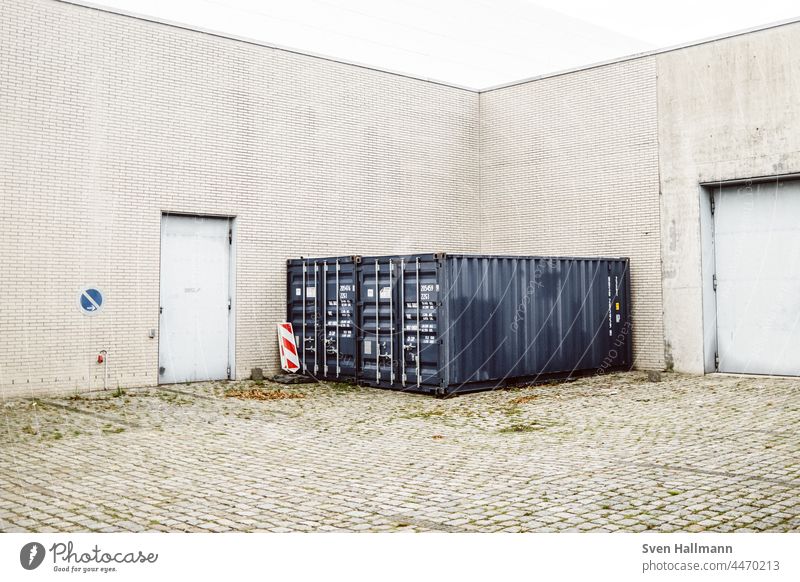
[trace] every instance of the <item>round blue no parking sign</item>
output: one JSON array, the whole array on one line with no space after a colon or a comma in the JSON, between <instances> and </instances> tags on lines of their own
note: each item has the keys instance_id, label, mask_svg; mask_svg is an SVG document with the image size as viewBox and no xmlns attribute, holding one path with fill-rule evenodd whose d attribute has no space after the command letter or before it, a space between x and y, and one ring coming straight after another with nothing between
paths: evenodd
<instances>
[{"instance_id":1,"label":"round blue no parking sign","mask_svg":"<svg viewBox=\"0 0 800 582\"><path fill-rule=\"evenodd\" d=\"M93 286L89 286L82 288L78 296L78 304L80 311L86 315L95 315L101 311L104 304L104 296L101 290Z\"/></svg>"}]
</instances>

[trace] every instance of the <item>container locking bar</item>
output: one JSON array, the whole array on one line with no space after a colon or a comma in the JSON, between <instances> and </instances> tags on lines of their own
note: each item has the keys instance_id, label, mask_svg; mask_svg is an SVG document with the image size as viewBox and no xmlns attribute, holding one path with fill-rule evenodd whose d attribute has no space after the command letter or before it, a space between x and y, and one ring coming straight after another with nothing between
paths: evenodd
<instances>
[{"instance_id":1,"label":"container locking bar","mask_svg":"<svg viewBox=\"0 0 800 582\"><path fill-rule=\"evenodd\" d=\"M318 340L319 336L318 331L318 299L317 301L318 293L318 265L316 261L314 263L314 336L313 348L314 354L314 375L318 374L319 369L318 362Z\"/></svg>"},{"instance_id":2,"label":"container locking bar","mask_svg":"<svg viewBox=\"0 0 800 582\"><path fill-rule=\"evenodd\" d=\"M390 381L390 385L393 385L395 376L394 365L394 340L393 299L393 276L394 264L391 258L389 261L389 336L390 334L389 343Z\"/></svg>"},{"instance_id":3,"label":"container locking bar","mask_svg":"<svg viewBox=\"0 0 800 582\"><path fill-rule=\"evenodd\" d=\"M304 373L307 373L306 358L306 304L307 300L306 293L306 264L304 260L302 271L302 341L303 361L302 361Z\"/></svg>"},{"instance_id":4,"label":"container locking bar","mask_svg":"<svg viewBox=\"0 0 800 582\"><path fill-rule=\"evenodd\" d=\"M375 332L376 346L376 382L380 382L380 347L379 330L380 326L379 319L379 264L377 258L375 261L375 306L376 310L375 319L376 328Z\"/></svg>"},{"instance_id":5,"label":"container locking bar","mask_svg":"<svg viewBox=\"0 0 800 582\"><path fill-rule=\"evenodd\" d=\"M323 376L327 378L328 364L328 345L329 341L328 336L327 313L328 313L327 290L327 261L323 261L323 275L322 273L323 282L322 286L323 290L323 362L322 360L323 368Z\"/></svg>"},{"instance_id":6,"label":"container locking bar","mask_svg":"<svg viewBox=\"0 0 800 582\"><path fill-rule=\"evenodd\" d=\"M416 261L416 347L417 351L416 358L416 379L417 387L420 387L420 311L421 307L420 300L420 270L419 259L417 256Z\"/></svg>"},{"instance_id":7,"label":"container locking bar","mask_svg":"<svg viewBox=\"0 0 800 582\"><path fill-rule=\"evenodd\" d=\"M400 355L401 359L400 363L401 369L401 383L403 388L405 388L407 378L406 369L406 361L405 354L406 346L405 325L405 281L404 277L405 269L405 263L404 259L401 259L400 264L400 320L400 341L402 350Z\"/></svg>"},{"instance_id":8,"label":"container locking bar","mask_svg":"<svg viewBox=\"0 0 800 582\"><path fill-rule=\"evenodd\" d=\"M340 305L341 307L339 278L340 266L338 258L336 261L336 329L335 333L336 341L336 376L338 379L340 372L339 351L340 317Z\"/></svg>"}]
</instances>

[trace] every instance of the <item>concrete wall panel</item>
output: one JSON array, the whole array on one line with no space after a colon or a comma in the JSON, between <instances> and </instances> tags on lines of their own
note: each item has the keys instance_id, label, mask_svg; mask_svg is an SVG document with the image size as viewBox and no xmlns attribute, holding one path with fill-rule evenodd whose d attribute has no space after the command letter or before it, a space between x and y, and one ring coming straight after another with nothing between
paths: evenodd
<instances>
[{"instance_id":1,"label":"concrete wall panel","mask_svg":"<svg viewBox=\"0 0 800 582\"><path fill-rule=\"evenodd\" d=\"M702 287L710 288L702 275L701 211L705 208L707 192L700 183L781 175L800 171L800 85L800 24L791 24L658 55L658 100L662 215L664 298L664 322L667 361L681 372L702 373L706 367L710 345L704 348L704 326L715 325L707 302L704 316Z\"/></svg>"}]
</instances>

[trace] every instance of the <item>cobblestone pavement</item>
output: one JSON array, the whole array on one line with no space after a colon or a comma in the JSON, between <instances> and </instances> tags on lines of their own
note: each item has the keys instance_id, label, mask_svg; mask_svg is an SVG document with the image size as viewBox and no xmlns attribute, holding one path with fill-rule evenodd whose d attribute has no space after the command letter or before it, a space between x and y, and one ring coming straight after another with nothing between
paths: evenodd
<instances>
[{"instance_id":1,"label":"cobblestone pavement","mask_svg":"<svg viewBox=\"0 0 800 582\"><path fill-rule=\"evenodd\" d=\"M721 376L691 377L668 374L657 384L637 372L437 400L429 397L335 384L292 387L247 382L194 384L39 400L8 400L2 403L0 443L0 531L510 531L800 531L800 382L793 380ZM253 388L303 397L261 401L226 397L226 390Z\"/></svg>"}]
</instances>

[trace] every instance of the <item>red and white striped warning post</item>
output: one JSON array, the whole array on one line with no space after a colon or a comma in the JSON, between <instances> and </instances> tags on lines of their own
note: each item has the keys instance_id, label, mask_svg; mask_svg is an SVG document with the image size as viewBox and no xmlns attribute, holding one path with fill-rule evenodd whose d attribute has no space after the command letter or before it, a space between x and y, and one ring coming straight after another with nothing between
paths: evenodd
<instances>
[{"instance_id":1,"label":"red and white striped warning post","mask_svg":"<svg viewBox=\"0 0 800 582\"><path fill-rule=\"evenodd\" d=\"M290 323L277 323L279 348L281 361L281 365L282 369L288 372L295 372L299 369L300 365L292 324Z\"/></svg>"}]
</instances>

